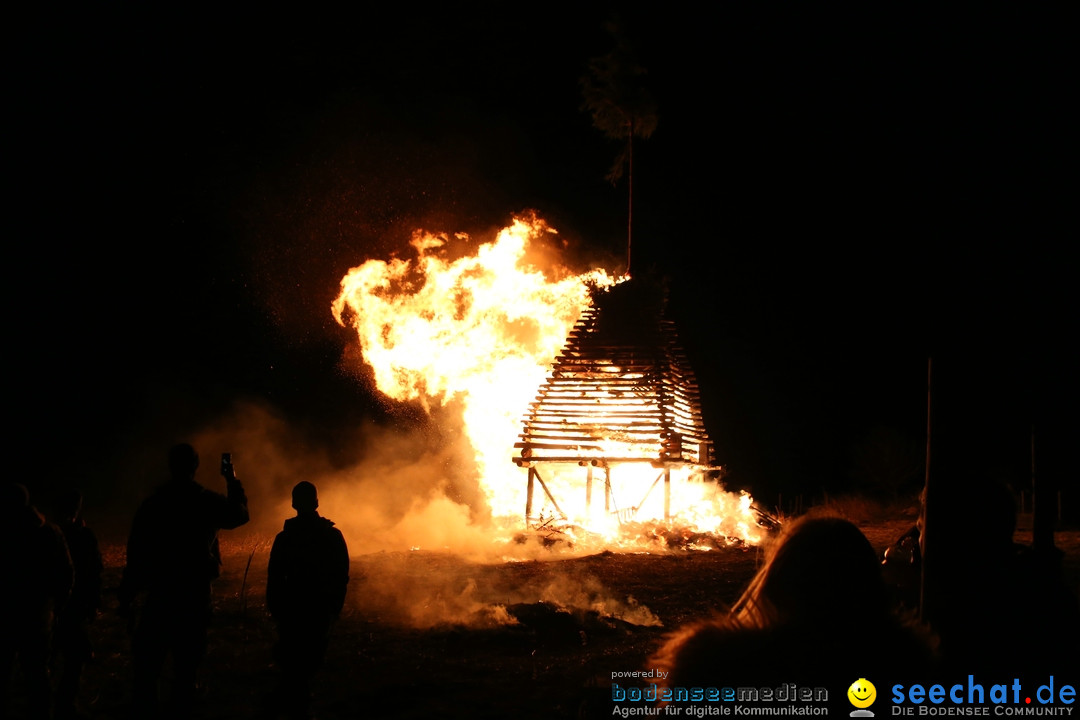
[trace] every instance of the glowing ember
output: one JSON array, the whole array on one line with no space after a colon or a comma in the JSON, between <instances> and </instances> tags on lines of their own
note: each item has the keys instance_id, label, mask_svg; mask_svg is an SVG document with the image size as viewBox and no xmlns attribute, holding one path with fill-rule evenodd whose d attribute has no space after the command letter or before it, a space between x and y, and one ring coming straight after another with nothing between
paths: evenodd
<instances>
[{"instance_id":1,"label":"glowing ember","mask_svg":"<svg viewBox=\"0 0 1080 720\"><path fill-rule=\"evenodd\" d=\"M561 267L543 272L528 260L529 245L556 232L537 217L524 217L498 233L494 241L479 245L471 254L453 258L456 246L469 244L468 236L415 232L412 242L416 259L370 260L348 272L332 310L338 322L356 329L363 358L373 370L378 390L397 401L418 401L426 408L460 406L463 429L475 452L476 473L494 518L512 519L520 528L525 506L525 472L511 463L523 412L536 395L573 326L590 303L590 286L605 288L620 282L599 269L579 276ZM724 492L714 483L680 477L672 485L671 506L679 523L703 532L712 532L756 542L758 532L748 498ZM603 512L603 501L586 508L585 491L559 491L560 509L566 520L611 537L627 513ZM627 493L625 508L635 507L634 520L665 517L663 492L648 489L659 471L646 465L629 469L642 478L619 490ZM621 438L598 438L600 448ZM558 481L583 485L581 476Z\"/></svg>"}]
</instances>

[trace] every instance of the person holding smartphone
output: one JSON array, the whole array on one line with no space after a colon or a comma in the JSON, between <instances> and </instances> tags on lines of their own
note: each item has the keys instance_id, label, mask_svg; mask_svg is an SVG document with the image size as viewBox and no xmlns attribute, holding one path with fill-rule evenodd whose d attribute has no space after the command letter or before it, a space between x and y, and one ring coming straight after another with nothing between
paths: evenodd
<instances>
[{"instance_id":1,"label":"person holding smartphone","mask_svg":"<svg viewBox=\"0 0 1080 720\"><path fill-rule=\"evenodd\" d=\"M247 498L235 474L230 455L223 456L221 470L226 482L225 495L204 487L194 480L199 464L199 455L191 444L181 443L170 448L168 459L170 479L142 502L135 515L128 541L126 565L118 592L120 614L131 621L135 620L134 605L137 596L145 595L132 640L136 717L160 717L157 683L167 657L172 656L173 684L170 702L172 715L182 717L190 714L194 702L198 668L206 652L207 630L211 613L211 583L220 575L221 559L218 542L218 530L238 528L249 521Z\"/></svg>"}]
</instances>

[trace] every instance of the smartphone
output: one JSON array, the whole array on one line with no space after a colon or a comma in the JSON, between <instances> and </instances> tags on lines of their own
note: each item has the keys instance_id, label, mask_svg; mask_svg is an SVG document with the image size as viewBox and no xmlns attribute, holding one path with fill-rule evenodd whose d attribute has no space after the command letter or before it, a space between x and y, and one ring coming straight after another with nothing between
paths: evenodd
<instances>
[{"instance_id":1,"label":"smartphone","mask_svg":"<svg viewBox=\"0 0 1080 720\"><path fill-rule=\"evenodd\" d=\"M226 452L222 454L221 461L221 474L230 479L234 474L231 456L231 453Z\"/></svg>"}]
</instances>

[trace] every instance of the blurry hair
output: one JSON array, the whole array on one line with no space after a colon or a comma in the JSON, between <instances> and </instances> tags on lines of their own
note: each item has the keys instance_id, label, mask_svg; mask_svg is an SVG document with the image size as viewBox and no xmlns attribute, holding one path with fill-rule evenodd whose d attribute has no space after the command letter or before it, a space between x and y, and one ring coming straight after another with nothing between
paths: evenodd
<instances>
[{"instance_id":1,"label":"blurry hair","mask_svg":"<svg viewBox=\"0 0 1080 720\"><path fill-rule=\"evenodd\" d=\"M736 664L741 668L760 668L766 663L775 664L778 659L769 629L762 627L748 627L731 615L718 615L707 619L686 624L667 634L663 643L649 659L649 666L662 670L667 674L665 686L707 686L719 676L723 676L726 681L735 680L731 665ZM722 663L724 657L729 664Z\"/></svg>"},{"instance_id":2,"label":"blurry hair","mask_svg":"<svg viewBox=\"0 0 1080 720\"><path fill-rule=\"evenodd\" d=\"M787 622L826 622L837 620L846 623L867 617L882 616L888 613L888 596L876 552L861 531L849 521L836 517L803 517L786 526L769 550L766 561L733 608L734 615L745 625L761 627Z\"/></svg>"},{"instance_id":3,"label":"blurry hair","mask_svg":"<svg viewBox=\"0 0 1080 720\"><path fill-rule=\"evenodd\" d=\"M671 634L649 662L668 673L667 686L705 686L720 676L731 682L755 683L761 667L768 667L776 676L799 677L860 657L859 662L887 673L924 667L931 659L931 638L893 613L877 554L863 533L849 521L835 517L803 517L786 525L766 553L768 557L730 613L688 625Z\"/></svg>"}]
</instances>

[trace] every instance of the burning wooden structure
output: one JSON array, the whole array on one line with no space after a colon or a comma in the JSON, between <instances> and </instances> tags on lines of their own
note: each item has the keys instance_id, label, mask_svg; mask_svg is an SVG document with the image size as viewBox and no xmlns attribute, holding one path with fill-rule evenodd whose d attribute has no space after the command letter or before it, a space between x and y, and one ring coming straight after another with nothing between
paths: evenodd
<instances>
[{"instance_id":1,"label":"burning wooden structure","mask_svg":"<svg viewBox=\"0 0 1080 720\"><path fill-rule=\"evenodd\" d=\"M720 470L711 466L711 446L701 417L698 385L677 338L674 323L665 316L666 292L658 284L632 280L609 289L593 291L593 305L584 311L525 416L514 462L528 469L526 525L534 526L543 519L534 514L534 496L538 483L559 520L567 520L554 493L560 489L550 479L570 472L583 473L586 515L592 514L594 479L601 473L605 514L624 522L633 518L655 488L663 481L663 518L670 518L672 470L697 473ZM656 474L637 504L618 506L614 489L620 467L655 468Z\"/></svg>"}]
</instances>

